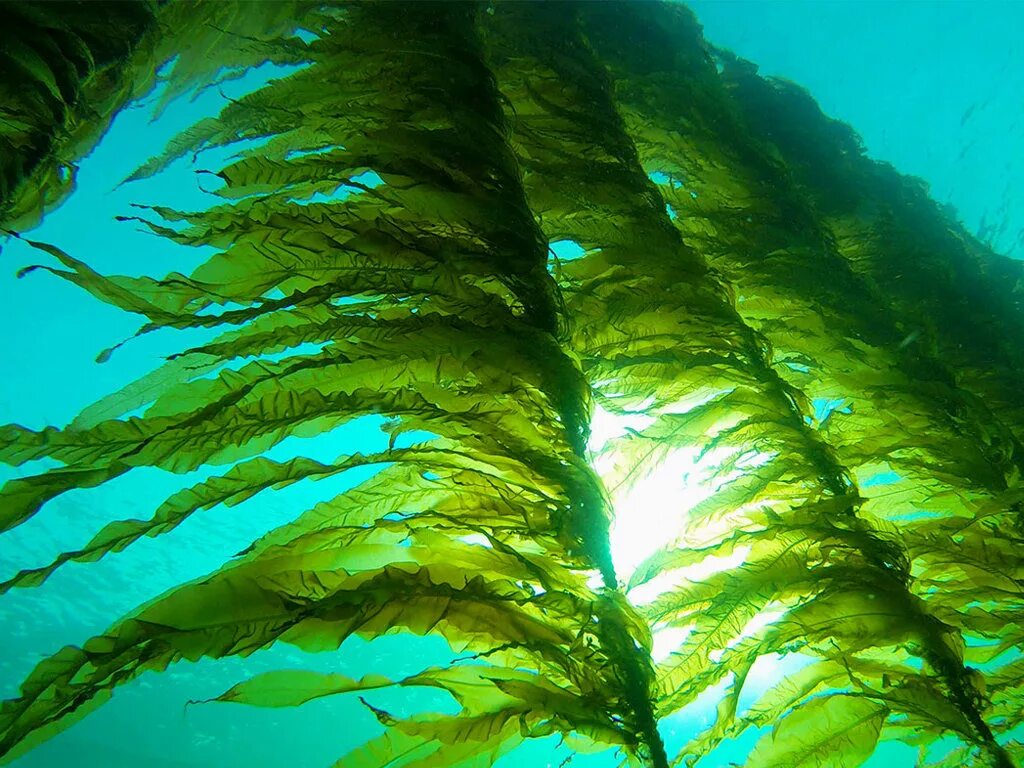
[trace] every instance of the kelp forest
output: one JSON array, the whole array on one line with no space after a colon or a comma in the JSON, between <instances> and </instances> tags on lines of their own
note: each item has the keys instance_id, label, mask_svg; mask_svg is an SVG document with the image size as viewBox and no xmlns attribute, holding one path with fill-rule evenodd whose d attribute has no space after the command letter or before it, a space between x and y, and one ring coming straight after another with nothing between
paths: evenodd
<instances>
[{"instance_id":1,"label":"kelp forest","mask_svg":"<svg viewBox=\"0 0 1024 768\"><path fill-rule=\"evenodd\" d=\"M247 500L368 467L358 484L298 509L213 571L107 620L107 630L46 654L0 711L0 762L13 762L95 711L141 676L206 659L249 656L277 644L343 657L355 637L372 645L389 635L438 636L452 660L400 678L369 665L360 676L293 668L253 673L192 708L297 707L327 697L348 697L375 722L361 745L336 757L339 768L513 767L524 742L558 736L568 757L606 753L616 766L859 767L889 741L914 747L921 768L1018 766L1024 761L1024 593L1024 266L983 246L932 200L923 184L867 157L853 129L825 116L807 92L707 43L685 5L653 2L26 2L0 4L0 235L33 251L22 281L69 282L101 303L138 316L138 335L206 328L212 341L180 348L142 378L88 406L66 426L0 426L0 460L21 471L0 490L0 529L7 536L69 492L90 492L136 470L208 474L168 496L136 498L136 516L111 520L78 546L28 568L0 572L0 593L30 590L77 563L84 571L215 509L242 516ZM179 133L122 183L157 177L179 158L238 147L228 160L196 177L212 204L192 211L140 202L121 217L157 240L210 253L194 271L136 275L104 274L86 253L33 237L32 227L75 192L75 171L118 112L159 85L169 100L228 82L269 61L287 70ZM380 417L386 445L325 461L302 455L280 462L266 453L286 438L324 435L365 416ZM654 519L626 501L652 476L686 470L695 486ZM453 703L447 712L400 713L372 702L378 690L440 691ZM680 744L665 739L665 723L713 693L711 724ZM750 671L770 658L801 661L741 707ZM619 557L617 541L645 537L643 555ZM721 749L753 734L740 759L723 760ZM120 346L98 351L96 367L117 359Z\"/></svg>"}]
</instances>

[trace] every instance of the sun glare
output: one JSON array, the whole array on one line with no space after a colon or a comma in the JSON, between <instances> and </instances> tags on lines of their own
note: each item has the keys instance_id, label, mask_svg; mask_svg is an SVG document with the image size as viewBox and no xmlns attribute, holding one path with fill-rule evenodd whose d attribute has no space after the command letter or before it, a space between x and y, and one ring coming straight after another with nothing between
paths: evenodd
<instances>
[{"instance_id":1,"label":"sun glare","mask_svg":"<svg viewBox=\"0 0 1024 768\"><path fill-rule=\"evenodd\" d=\"M723 484L768 461L772 455L749 450L737 458L737 447L719 447L702 455L699 445L652 452L650 461L639 466L626 482L608 488L615 515L610 533L612 556L620 582L628 583L645 560L660 550L706 545L727 536L743 510L733 510L715 517L714 521L689 519L695 507L714 495ZM621 456L620 448L628 441L615 442L621 438L631 439L656 421L655 417L643 412L614 413L598 405L592 420L589 446L596 471L608 480ZM630 590L629 597L634 604L645 604L683 583L700 581L715 573L743 565L750 550L741 546L729 552L707 556L697 562L666 570Z\"/></svg>"},{"instance_id":2,"label":"sun glare","mask_svg":"<svg viewBox=\"0 0 1024 768\"><path fill-rule=\"evenodd\" d=\"M652 439L649 458L624 476L620 462L638 451L634 439L645 439L641 433L657 421L656 417L642 411L614 413L597 405L591 424L589 447L595 469L606 481L615 514L610 533L612 557L620 583L638 582L627 592L631 602L640 607L687 583L700 582L714 574L742 566L750 552L750 546L739 546L674 566L663 563L651 578L635 579L639 567L656 552L707 546L726 538L743 517L743 509L728 509L712 516L694 517L694 508L714 495L723 485L772 459L771 454L725 446L702 453L699 445L683 445L667 450ZM670 625L654 626L652 656L657 663L664 660L683 644L693 628ZM744 638L757 633L781 617L785 612L774 605L755 616L727 646L711 652L720 654ZM775 670L770 665L760 672L771 677Z\"/></svg>"},{"instance_id":3,"label":"sun glare","mask_svg":"<svg viewBox=\"0 0 1024 768\"><path fill-rule=\"evenodd\" d=\"M641 471L636 481L626 487L613 491L612 497L615 513L611 534L612 556L620 579L628 580L641 562L658 550L672 543L683 529L687 512L713 493L713 473L707 472L718 462L699 459L699 449L695 447L677 448L655 466Z\"/></svg>"}]
</instances>

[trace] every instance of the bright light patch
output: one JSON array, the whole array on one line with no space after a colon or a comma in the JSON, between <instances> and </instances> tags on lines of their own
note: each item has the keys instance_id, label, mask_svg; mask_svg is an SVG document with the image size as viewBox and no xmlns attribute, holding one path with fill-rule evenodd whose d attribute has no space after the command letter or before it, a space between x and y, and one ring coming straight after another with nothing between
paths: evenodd
<instances>
[{"instance_id":1,"label":"bright light patch","mask_svg":"<svg viewBox=\"0 0 1024 768\"><path fill-rule=\"evenodd\" d=\"M374 170L368 170L351 177L350 181L368 188L373 189L384 184L384 180Z\"/></svg>"},{"instance_id":2,"label":"bright light patch","mask_svg":"<svg viewBox=\"0 0 1024 768\"><path fill-rule=\"evenodd\" d=\"M915 511L899 514L891 514L886 516L887 520L893 522L911 522L930 519L934 519L946 517L946 513L939 511L913 510Z\"/></svg>"},{"instance_id":3,"label":"bright light patch","mask_svg":"<svg viewBox=\"0 0 1024 768\"><path fill-rule=\"evenodd\" d=\"M664 661L668 656L682 645L695 628L694 626L681 627L669 626L662 626L654 630L652 636L652 648L651 655L656 664Z\"/></svg>"},{"instance_id":4,"label":"bright light patch","mask_svg":"<svg viewBox=\"0 0 1024 768\"><path fill-rule=\"evenodd\" d=\"M674 402L663 406L659 408L659 414L685 414L718 398L730 394L735 388L702 388L698 387L690 390Z\"/></svg>"},{"instance_id":5,"label":"bright light patch","mask_svg":"<svg viewBox=\"0 0 1024 768\"><path fill-rule=\"evenodd\" d=\"M748 673L738 701L737 712L745 712L770 690L783 683L786 679L805 667L819 660L814 657L799 653L780 654L774 653L758 657Z\"/></svg>"},{"instance_id":6,"label":"bright light patch","mask_svg":"<svg viewBox=\"0 0 1024 768\"><path fill-rule=\"evenodd\" d=\"M305 198L293 197L289 198L287 202L304 206L315 204L325 204L329 203L342 202L348 198L353 190L342 183L329 192L317 191L310 196Z\"/></svg>"},{"instance_id":7,"label":"bright light patch","mask_svg":"<svg viewBox=\"0 0 1024 768\"><path fill-rule=\"evenodd\" d=\"M824 422L833 412L838 412L844 414L848 414L852 412L850 405L847 402L846 398L815 398L812 402L814 410L814 418L819 424Z\"/></svg>"},{"instance_id":8,"label":"bright light patch","mask_svg":"<svg viewBox=\"0 0 1024 768\"><path fill-rule=\"evenodd\" d=\"M755 635L763 629L769 626L784 616L786 612L785 608L764 609L750 620L744 627L740 634L728 643L728 647L731 647L748 637Z\"/></svg>"},{"instance_id":9,"label":"bright light patch","mask_svg":"<svg viewBox=\"0 0 1024 768\"><path fill-rule=\"evenodd\" d=\"M751 549L748 545L736 549L730 556L708 556L699 562L685 567L664 572L629 591L629 599L635 606L648 604L664 593L675 589L688 582L693 583L698 582L716 573L738 567L744 563Z\"/></svg>"},{"instance_id":10,"label":"bright light patch","mask_svg":"<svg viewBox=\"0 0 1024 768\"><path fill-rule=\"evenodd\" d=\"M341 145L334 144L310 149L294 149L287 152L284 158L291 160L299 158L326 154L335 151L343 151L344 147Z\"/></svg>"},{"instance_id":11,"label":"bright light patch","mask_svg":"<svg viewBox=\"0 0 1024 768\"><path fill-rule=\"evenodd\" d=\"M926 753L928 762L937 762L951 755L958 748L963 745L956 737L950 736L943 736L934 741L926 747ZM1020 739L1020 733L1021 728L1018 726L1009 733L1016 735L1018 740Z\"/></svg>"},{"instance_id":12,"label":"bright light patch","mask_svg":"<svg viewBox=\"0 0 1024 768\"><path fill-rule=\"evenodd\" d=\"M780 618L786 613L785 609L765 609L749 620L740 633L731 639L724 648L716 649L710 652L708 656L713 662L719 663L726 650L733 647L745 639L754 635Z\"/></svg>"},{"instance_id":13,"label":"bright light patch","mask_svg":"<svg viewBox=\"0 0 1024 768\"><path fill-rule=\"evenodd\" d=\"M640 563L653 553L677 540L684 527L689 510L712 495L715 489L715 469L730 449L711 451L701 459L699 447L692 446L672 451L660 464L638 476L637 480L625 487L611 490L615 517L611 532L611 545L613 561L619 578L627 581Z\"/></svg>"},{"instance_id":14,"label":"bright light patch","mask_svg":"<svg viewBox=\"0 0 1024 768\"><path fill-rule=\"evenodd\" d=\"M861 481L860 486L862 489L880 485L886 485L898 483L902 479L900 475L892 470L888 470L877 473Z\"/></svg>"},{"instance_id":15,"label":"bright light patch","mask_svg":"<svg viewBox=\"0 0 1024 768\"><path fill-rule=\"evenodd\" d=\"M329 192L317 191L310 196L305 198L291 197L288 202L304 206L312 204L318 204L342 202L352 195L363 193L363 188L374 189L384 184L384 180L374 170L368 170L351 177L348 181L341 182Z\"/></svg>"},{"instance_id":16,"label":"bright light patch","mask_svg":"<svg viewBox=\"0 0 1024 768\"><path fill-rule=\"evenodd\" d=\"M655 171L648 174L649 177L655 184L668 186L672 189L680 189L683 185L682 180L670 174L660 171Z\"/></svg>"},{"instance_id":17,"label":"bright light patch","mask_svg":"<svg viewBox=\"0 0 1024 768\"><path fill-rule=\"evenodd\" d=\"M608 442L619 437L626 435L629 430L641 431L654 422L655 418L643 413L614 413L596 405L590 424L591 433L588 443L588 450L595 454L602 450Z\"/></svg>"},{"instance_id":18,"label":"bright light patch","mask_svg":"<svg viewBox=\"0 0 1024 768\"><path fill-rule=\"evenodd\" d=\"M661 720L658 727L666 736L666 747L671 751L682 748L685 744L712 725L715 719L716 706L726 694L734 679L734 673L730 672L716 684L703 690L696 698L684 707ZM722 765L725 763L714 763L714 765Z\"/></svg>"},{"instance_id":19,"label":"bright light patch","mask_svg":"<svg viewBox=\"0 0 1024 768\"><path fill-rule=\"evenodd\" d=\"M313 42L320 39L320 36L309 30L303 28L299 28L293 33L294 37L298 38L308 45Z\"/></svg>"},{"instance_id":20,"label":"bright light patch","mask_svg":"<svg viewBox=\"0 0 1024 768\"><path fill-rule=\"evenodd\" d=\"M757 451L747 451L738 457L735 447L719 447L701 455L698 447L690 446L672 451L651 469L642 468L629 483L610 489L615 516L610 536L613 562L620 580L628 582L639 565L656 551L677 546L703 547L720 540L742 522L744 512L741 508L721 513L712 521L689 519L693 508L713 496L722 485L769 461L774 455ZM697 580L717 571L740 565L748 553L739 549L731 557L711 558L673 575L677 579ZM593 462L600 475L615 462L615 457L607 451ZM653 588L647 588L642 594L646 600L653 599ZM731 469L724 469L723 463L731 459Z\"/></svg>"},{"instance_id":21,"label":"bright light patch","mask_svg":"<svg viewBox=\"0 0 1024 768\"><path fill-rule=\"evenodd\" d=\"M576 242L571 240L552 241L549 245L549 254L561 262L571 261L582 257L586 254L586 250Z\"/></svg>"},{"instance_id":22,"label":"bright light patch","mask_svg":"<svg viewBox=\"0 0 1024 768\"><path fill-rule=\"evenodd\" d=\"M652 407L647 404L631 412L615 413L598 406L593 414L589 447L594 468L606 481L615 515L610 534L611 553L619 581L628 582L642 562L656 552L679 546L704 547L721 540L742 522L743 509L726 510L710 518L691 519L691 511L716 493L722 486L772 459L774 455L754 450L741 451L734 446L723 446L701 453L702 446L690 445L668 450L652 441L648 460L625 472L623 449L627 446L644 454L632 437L616 444L617 439L646 430L658 417L642 412ZM648 603L666 589L683 581L698 581L713 573L741 565L750 550L739 548L732 554L706 557L700 562L655 577L631 591L631 599L639 603ZM687 402L660 409L663 415L682 413L723 394L719 391L709 390L691 394Z\"/></svg>"},{"instance_id":23,"label":"bright light patch","mask_svg":"<svg viewBox=\"0 0 1024 768\"><path fill-rule=\"evenodd\" d=\"M599 571L595 570L590 573L586 582L588 589L597 592L604 588L604 580L602 575Z\"/></svg>"},{"instance_id":24,"label":"bright light patch","mask_svg":"<svg viewBox=\"0 0 1024 768\"><path fill-rule=\"evenodd\" d=\"M467 544L481 546L487 548L492 548L492 545L490 541L485 535L478 533L461 536L459 540Z\"/></svg>"}]
</instances>

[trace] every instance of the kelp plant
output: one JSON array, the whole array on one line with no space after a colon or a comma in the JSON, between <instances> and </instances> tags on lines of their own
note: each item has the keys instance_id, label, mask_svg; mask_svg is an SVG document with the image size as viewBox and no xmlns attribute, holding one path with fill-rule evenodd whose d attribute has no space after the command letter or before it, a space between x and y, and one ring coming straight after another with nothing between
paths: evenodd
<instances>
[{"instance_id":1,"label":"kelp plant","mask_svg":"<svg viewBox=\"0 0 1024 768\"><path fill-rule=\"evenodd\" d=\"M137 219L161 238L217 251L190 275L104 277L69 252L29 239L49 260L37 266L146 321L140 330L218 328L215 340L182 351L137 382L87 408L66 428L2 428L0 458L13 466L48 457L62 467L8 482L0 493L2 530L22 524L67 490L95 487L144 466L181 474L203 466L226 468L159 503L150 518L113 521L80 548L7 578L0 589L38 586L69 561L91 562L171 530L195 513L361 466L383 467L365 482L297 513L211 574L145 604L98 635L42 661L0 711L0 753L10 761L87 714L128 681L181 660L246 655L280 642L319 652L397 632L440 635L463 659L401 679L279 670L240 681L216 700L271 707L395 686L446 690L461 711L400 718L366 703L385 731L337 761L339 766L488 766L527 739L561 734L573 750L617 749L625 766L714 765L717 747L751 728L763 729L746 766L860 766L884 739L920 746L919 765L1015 766L1024 749L1015 739L1024 698L1019 551L1022 539L1020 362L1024 353L1020 269L971 240L905 179L866 158L849 133L824 119L792 85L760 79L752 66L705 46L693 17L678 4L277 3L255 6L174 3L118 7L139 24L110 26L110 86L89 78L84 45L19 48L2 84L30 99L84 92L111 106L151 86L156 68L177 52L170 93L204 87L266 60L298 66L182 133L131 178L152 176L183 155L248 141L219 172L218 204L199 212L147 207ZM55 196L38 192L68 159L57 151L75 105L34 122L8 144L2 200L8 227ZM391 445L378 453L279 462L261 454L287 437L322 435L368 414L384 415ZM714 725L670 756L659 723L724 684ZM699 477L698 489L652 520L626 501L665 469ZM741 711L739 699L754 664L792 655L804 665ZM65 6L19 8L41 31L27 41L78 34ZM640 526L655 529L649 546L627 558L613 544ZM183 52L200 31L221 61ZM590 434L598 419L619 425L611 435ZM94 111L93 134L116 107ZM566 240L580 252L571 260L557 256Z\"/></svg>"}]
</instances>

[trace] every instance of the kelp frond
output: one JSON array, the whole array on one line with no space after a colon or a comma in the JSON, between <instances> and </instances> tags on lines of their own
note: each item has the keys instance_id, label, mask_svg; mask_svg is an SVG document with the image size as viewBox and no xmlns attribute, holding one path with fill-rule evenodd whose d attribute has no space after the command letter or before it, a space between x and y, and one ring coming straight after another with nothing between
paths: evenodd
<instances>
[{"instance_id":1,"label":"kelp frond","mask_svg":"<svg viewBox=\"0 0 1024 768\"><path fill-rule=\"evenodd\" d=\"M218 204L200 212L141 206L133 219L179 245L217 251L192 273L153 277L102 276L85 257L30 239L48 271L145 320L140 330L214 328L217 338L179 352L150 374L88 407L66 428L0 429L0 459L14 465L47 458L62 466L3 486L0 529L16 528L69 490L96 487L141 467L215 472L157 504L150 517L111 522L81 547L8 577L0 591L39 585L70 562L96 562L220 504L233 507L261 493L372 466L370 479L294 515L211 574L146 603L96 636L42 661L0 711L0 754L9 761L90 712L125 682L178 661L246 655L281 641L308 651L338 650L348 638L436 634L470 660L398 678L281 669L244 680L210 700L274 708L388 688L433 688L450 694L460 712L400 717L362 700L385 732L339 759L338 766L489 766L527 739L559 733L576 749L619 748L630 766L694 765L749 729L764 729L746 766L859 766L887 738L920 746L922 764L1016 765L1024 674L1004 653L1020 647L1021 419L1013 382L1021 356L1019 289L991 285L1013 269L951 229L930 204L872 165L791 90L729 60L718 71L691 15L677 5L398 3L272 6L257 22L228 2L208 10L207 27L236 41L219 72L199 56L178 60L166 98L270 60L299 66L185 131L128 179L157 175L177 157L247 141L216 173ZM390 445L381 451L279 461L261 454L288 438L323 435L365 416L385 416ZM715 723L671 757L657 726L722 687ZM667 467L703 478L695 494L645 513L626 501ZM759 663L788 656L804 664L741 710L745 682ZM152 22L167 41L189 29L183 4L168 4ZM883 269L924 266L924 249L910 243L921 226L935 245L913 290ZM659 529L642 551L615 551L615 538L645 526ZM1006 327L1006 338L965 349L965 334ZM952 736L959 746L935 761L929 748ZM589 427L604 418L621 426L596 440ZM580 254L561 260L555 247L568 241Z\"/></svg>"}]
</instances>

